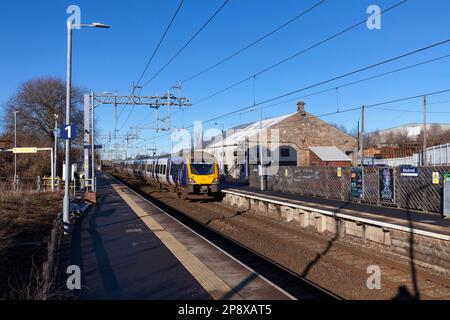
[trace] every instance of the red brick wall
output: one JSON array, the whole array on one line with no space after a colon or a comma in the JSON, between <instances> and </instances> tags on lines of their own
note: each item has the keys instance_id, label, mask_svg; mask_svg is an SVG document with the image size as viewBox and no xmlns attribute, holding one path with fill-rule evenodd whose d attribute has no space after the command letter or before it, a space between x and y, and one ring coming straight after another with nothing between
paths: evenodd
<instances>
[{"instance_id":1,"label":"red brick wall","mask_svg":"<svg viewBox=\"0 0 450 320\"><path fill-rule=\"evenodd\" d=\"M280 143L292 146L297 150L297 166L308 166L312 165L309 161L309 147L314 146L335 146L344 152L355 152L356 150L357 143L356 139L344 133L320 119L308 113L304 115L297 113L287 118L271 128L272 129L279 129Z\"/></svg>"}]
</instances>

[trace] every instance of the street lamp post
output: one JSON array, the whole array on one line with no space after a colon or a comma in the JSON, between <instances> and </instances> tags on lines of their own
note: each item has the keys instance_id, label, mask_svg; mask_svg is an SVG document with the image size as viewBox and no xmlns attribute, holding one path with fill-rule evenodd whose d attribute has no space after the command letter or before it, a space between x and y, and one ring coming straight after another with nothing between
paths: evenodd
<instances>
[{"instance_id":1,"label":"street lamp post","mask_svg":"<svg viewBox=\"0 0 450 320\"><path fill-rule=\"evenodd\" d=\"M58 118L59 118L58 114L54 114L55 123L54 128L54 174L56 177L57 167L57 147L58 123Z\"/></svg>"},{"instance_id":2,"label":"street lamp post","mask_svg":"<svg viewBox=\"0 0 450 320\"><path fill-rule=\"evenodd\" d=\"M91 117L92 121L91 126L91 140L92 160L91 158L92 164L91 163L92 168L92 172L91 179L92 177L91 186L93 192L96 192L96 188L95 167L95 151L94 136L94 132L95 126L94 128L95 118L94 120L95 114L94 105L95 101L94 96L94 92L92 92L91 97L91 101L92 113Z\"/></svg>"},{"instance_id":3,"label":"street lamp post","mask_svg":"<svg viewBox=\"0 0 450 320\"><path fill-rule=\"evenodd\" d=\"M14 111L14 147L17 148L17 113L19 113L19 111ZM17 153L14 153L14 180L13 182L14 186L14 190L16 190L17 184Z\"/></svg>"},{"instance_id":4,"label":"street lamp post","mask_svg":"<svg viewBox=\"0 0 450 320\"><path fill-rule=\"evenodd\" d=\"M99 23L85 24L81 24L73 25L71 20L67 20L67 71L66 94L66 113L65 122L66 126L70 126L71 109L70 111L71 103L71 85L72 53L72 34L73 28L89 27L100 28L110 28L110 26L103 24ZM69 218L69 184L70 184L69 180L71 176L70 171L70 139L67 139L65 145L65 188L63 204L63 216L64 234L68 235L69 231L69 227L70 223Z\"/></svg>"}]
</instances>

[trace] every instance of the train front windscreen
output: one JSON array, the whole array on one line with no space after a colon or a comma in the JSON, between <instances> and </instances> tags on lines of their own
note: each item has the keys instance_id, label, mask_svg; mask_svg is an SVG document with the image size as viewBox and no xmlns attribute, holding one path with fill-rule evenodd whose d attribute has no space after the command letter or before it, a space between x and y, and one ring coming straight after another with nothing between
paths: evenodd
<instances>
[{"instance_id":1,"label":"train front windscreen","mask_svg":"<svg viewBox=\"0 0 450 320\"><path fill-rule=\"evenodd\" d=\"M190 164L190 167L192 174L199 175L209 175L214 173L214 165L212 164L204 163L201 163L197 164Z\"/></svg>"}]
</instances>

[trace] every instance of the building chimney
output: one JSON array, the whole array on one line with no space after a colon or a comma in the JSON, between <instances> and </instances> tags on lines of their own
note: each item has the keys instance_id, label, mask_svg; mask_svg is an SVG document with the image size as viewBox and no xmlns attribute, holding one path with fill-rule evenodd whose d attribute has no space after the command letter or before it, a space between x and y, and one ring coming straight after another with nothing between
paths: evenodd
<instances>
[{"instance_id":1,"label":"building chimney","mask_svg":"<svg viewBox=\"0 0 450 320\"><path fill-rule=\"evenodd\" d=\"M305 103L303 101L299 101L298 103L297 101L297 108L298 112L302 113L300 114L302 115L306 115L305 108Z\"/></svg>"}]
</instances>

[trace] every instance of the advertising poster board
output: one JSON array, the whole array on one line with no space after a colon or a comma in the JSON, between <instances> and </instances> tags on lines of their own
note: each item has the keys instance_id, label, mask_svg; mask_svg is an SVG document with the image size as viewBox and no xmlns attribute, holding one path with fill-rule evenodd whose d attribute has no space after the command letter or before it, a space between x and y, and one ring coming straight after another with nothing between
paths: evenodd
<instances>
[{"instance_id":1,"label":"advertising poster board","mask_svg":"<svg viewBox=\"0 0 450 320\"><path fill-rule=\"evenodd\" d=\"M394 174L394 169L392 168L386 167L384 168L379 168L379 202L386 203L395 203L395 189L394 185L395 181Z\"/></svg>"},{"instance_id":2,"label":"advertising poster board","mask_svg":"<svg viewBox=\"0 0 450 320\"><path fill-rule=\"evenodd\" d=\"M362 168L358 167L353 167L355 168L351 168L351 199L358 200L362 200L363 198L363 175Z\"/></svg>"}]
</instances>

